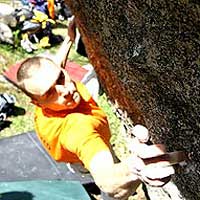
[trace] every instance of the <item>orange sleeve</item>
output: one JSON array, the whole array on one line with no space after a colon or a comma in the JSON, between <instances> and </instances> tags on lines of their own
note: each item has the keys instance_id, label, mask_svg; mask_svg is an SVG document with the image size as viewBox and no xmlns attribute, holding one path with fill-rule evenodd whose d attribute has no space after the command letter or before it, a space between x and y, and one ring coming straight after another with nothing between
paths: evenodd
<instances>
[{"instance_id":1,"label":"orange sleeve","mask_svg":"<svg viewBox=\"0 0 200 200\"><path fill-rule=\"evenodd\" d=\"M108 122L105 114L96 104L91 98L85 87L78 83L79 92L80 91L84 100L79 106L78 108L73 110L73 112L69 113L64 116L53 114L46 113L40 108L36 106L35 115L35 128L40 140L46 149L52 157L56 160L60 162L82 162L88 170L92 159L97 153L105 150L109 151L110 145L110 138L111 136Z\"/></svg>"},{"instance_id":2,"label":"orange sleeve","mask_svg":"<svg viewBox=\"0 0 200 200\"><path fill-rule=\"evenodd\" d=\"M93 116L89 115L77 114L75 113L70 115L70 118L68 118L68 125L66 130L66 126L63 126L63 129L60 140L62 143L62 145L70 151L77 155L78 157L83 163L87 169L89 169L90 163L90 162L95 155L97 153L101 151L107 150L109 151L110 132L107 120L102 121L98 119Z\"/></svg>"}]
</instances>

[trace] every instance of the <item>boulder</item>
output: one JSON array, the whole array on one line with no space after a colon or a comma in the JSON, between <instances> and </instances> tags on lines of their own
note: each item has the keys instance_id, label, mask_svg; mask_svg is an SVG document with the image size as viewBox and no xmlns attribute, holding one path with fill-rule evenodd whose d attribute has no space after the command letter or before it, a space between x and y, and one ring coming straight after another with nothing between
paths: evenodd
<instances>
[{"instance_id":1,"label":"boulder","mask_svg":"<svg viewBox=\"0 0 200 200\"><path fill-rule=\"evenodd\" d=\"M105 89L107 94L113 103L118 105L120 109L127 112L133 124L139 123L144 125L150 130L152 143L164 143L169 151L178 150L183 150L188 153L189 159L185 172L176 175L173 180L183 198L190 200L200 200L200 117L199 113L200 107L200 1L196 0L182 0L178 1L170 0L152 0L145 1L141 0L133 1L81 0L64 0L72 11L76 18L76 23L82 36L88 56L97 73L99 78Z\"/></svg>"}]
</instances>

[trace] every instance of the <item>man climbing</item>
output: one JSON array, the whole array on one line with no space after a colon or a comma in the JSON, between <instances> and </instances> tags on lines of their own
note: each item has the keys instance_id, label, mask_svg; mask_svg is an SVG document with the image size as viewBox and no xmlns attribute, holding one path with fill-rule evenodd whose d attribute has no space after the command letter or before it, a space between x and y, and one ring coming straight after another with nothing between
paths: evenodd
<instances>
[{"instance_id":1,"label":"man climbing","mask_svg":"<svg viewBox=\"0 0 200 200\"><path fill-rule=\"evenodd\" d=\"M17 73L17 83L19 88L27 95L31 98L31 102L36 105L35 112L35 129L41 142L48 152L56 161L60 162L81 163L84 167L88 169L97 185L103 192L107 194L107 199L127 199L130 195L134 193L139 184L143 181L155 186L162 186L170 180L171 175L175 172L172 165L180 162L184 159L176 154L166 154L164 146L160 144L147 146L149 145L143 143L148 136L148 131L144 127L139 125L135 126L132 134L144 137L136 137L133 144L135 146L134 151L128 158L120 162L116 162L110 142L110 131L108 122L105 114L101 108L95 102L83 84L73 82L66 71L62 68L65 64L66 58L72 43L67 36L55 57L51 59L43 57L34 57L26 59L21 65Z\"/></svg>"}]
</instances>

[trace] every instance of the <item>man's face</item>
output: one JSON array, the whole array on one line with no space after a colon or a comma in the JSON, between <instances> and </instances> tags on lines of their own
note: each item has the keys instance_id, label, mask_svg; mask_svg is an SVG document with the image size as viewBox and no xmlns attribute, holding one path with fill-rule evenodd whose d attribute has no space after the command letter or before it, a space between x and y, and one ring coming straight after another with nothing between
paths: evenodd
<instances>
[{"instance_id":1,"label":"man's face","mask_svg":"<svg viewBox=\"0 0 200 200\"><path fill-rule=\"evenodd\" d=\"M29 84L29 90L27 91L33 91L30 93L34 94L34 98L33 102L43 108L46 108L57 111L68 109L74 109L80 102L80 96L78 92L77 91L75 84L71 80L67 72L63 69L62 69L51 63L48 64L50 65L45 65L42 69L37 72L37 76L32 77L32 78L27 80L28 86Z\"/></svg>"}]
</instances>

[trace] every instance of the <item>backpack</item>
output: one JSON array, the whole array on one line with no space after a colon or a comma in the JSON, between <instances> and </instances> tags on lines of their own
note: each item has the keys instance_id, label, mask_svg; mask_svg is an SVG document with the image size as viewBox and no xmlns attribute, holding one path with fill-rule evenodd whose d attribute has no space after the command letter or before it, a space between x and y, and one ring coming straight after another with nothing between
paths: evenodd
<instances>
[{"instance_id":1,"label":"backpack","mask_svg":"<svg viewBox=\"0 0 200 200\"><path fill-rule=\"evenodd\" d=\"M14 105L16 101L15 97L13 95L9 95L6 93L2 93L4 94L0 94L0 121L4 121L7 117L7 116L11 115L14 109Z\"/></svg>"}]
</instances>

